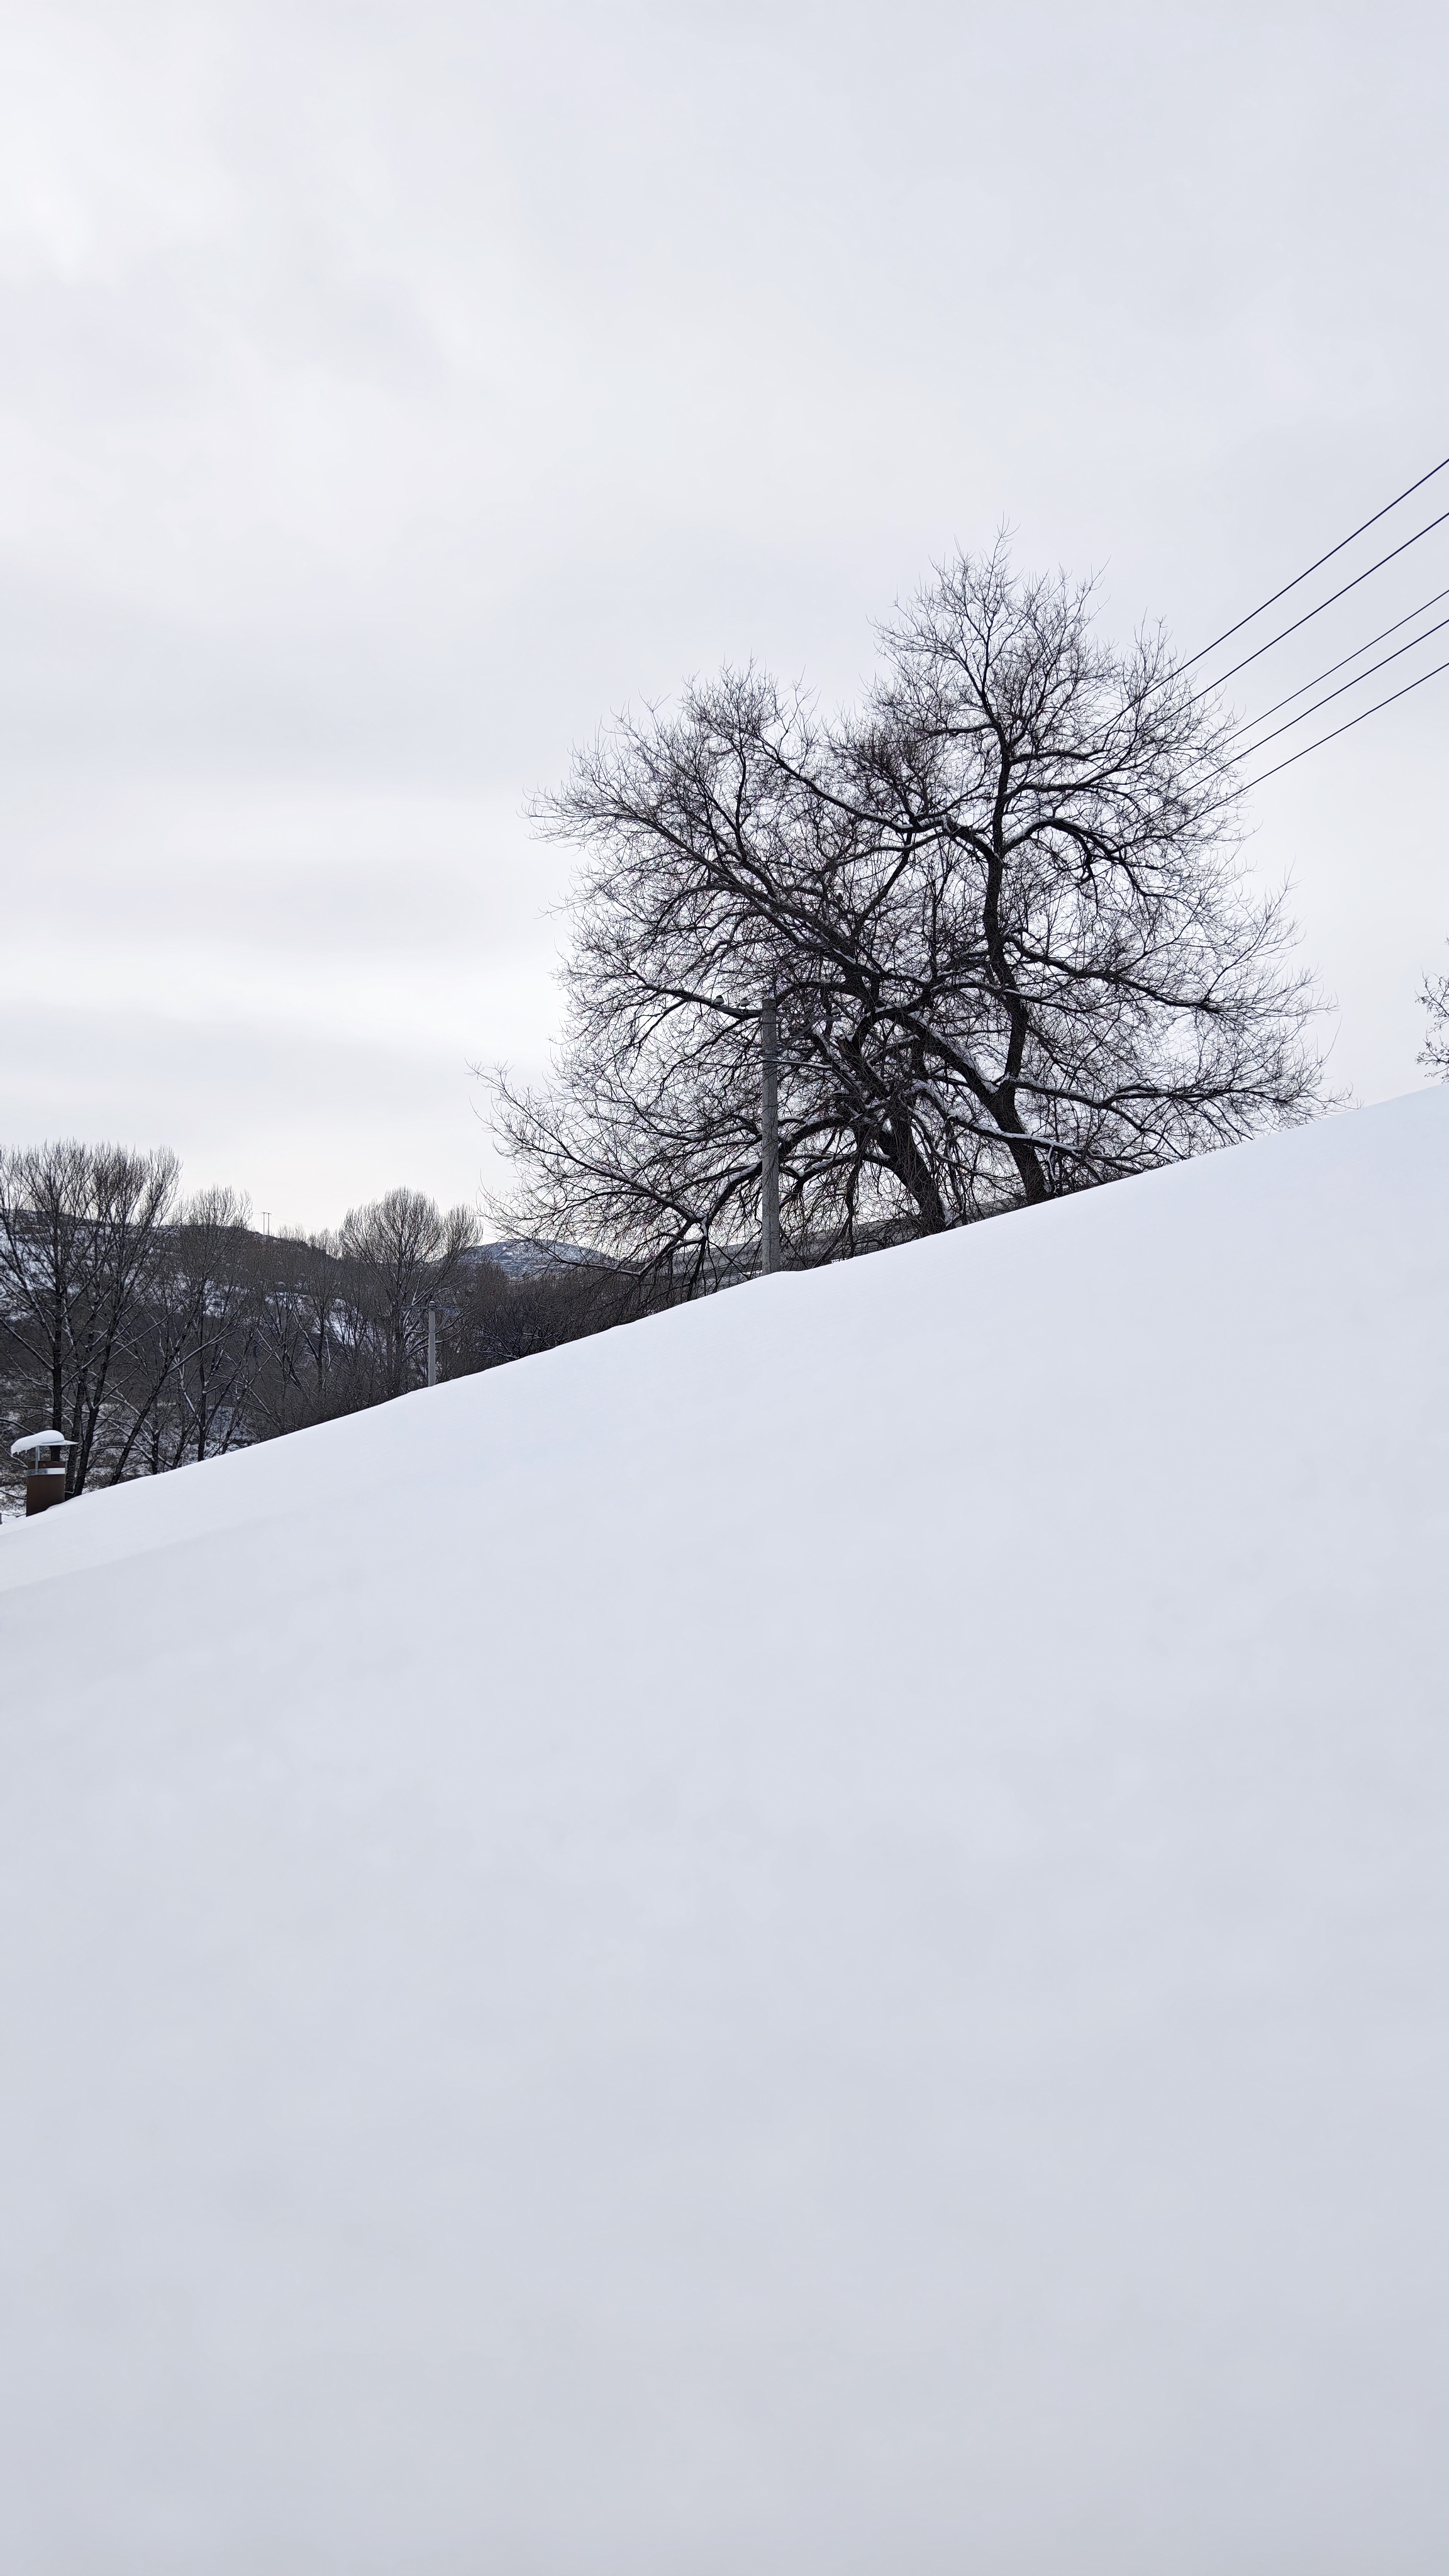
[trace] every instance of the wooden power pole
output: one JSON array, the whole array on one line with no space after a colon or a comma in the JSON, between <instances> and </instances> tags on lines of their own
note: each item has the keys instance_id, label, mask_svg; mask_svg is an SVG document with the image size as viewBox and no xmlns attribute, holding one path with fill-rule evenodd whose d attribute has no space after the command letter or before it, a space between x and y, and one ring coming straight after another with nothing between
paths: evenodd
<instances>
[{"instance_id":1,"label":"wooden power pole","mask_svg":"<svg viewBox=\"0 0 1449 2576\"><path fill-rule=\"evenodd\" d=\"M760 1276L776 1272L780 1266L780 1209L778 1119L778 1018L775 992L772 987L763 994L760 1009L761 1140L761 1219Z\"/></svg>"}]
</instances>

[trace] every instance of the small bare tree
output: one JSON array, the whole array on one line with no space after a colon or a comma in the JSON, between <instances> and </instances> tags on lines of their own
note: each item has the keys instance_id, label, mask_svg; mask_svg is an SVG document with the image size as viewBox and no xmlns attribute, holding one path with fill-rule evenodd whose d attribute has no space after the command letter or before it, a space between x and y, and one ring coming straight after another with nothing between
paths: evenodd
<instances>
[{"instance_id":1,"label":"small bare tree","mask_svg":"<svg viewBox=\"0 0 1449 2576\"><path fill-rule=\"evenodd\" d=\"M105 1468L113 1481L125 1468L126 1433L109 1418L118 1408L120 1366L130 1351L176 1192L179 1165L170 1152L135 1153L114 1145L93 1147L70 1141L0 1154L0 1292L9 1347L27 1373L37 1409L73 1443L67 1463L67 1494L80 1493L95 1470ZM121 1401L118 1410L134 1424L135 1409Z\"/></svg>"},{"instance_id":2,"label":"small bare tree","mask_svg":"<svg viewBox=\"0 0 1449 2576\"><path fill-rule=\"evenodd\" d=\"M256 1288L254 1314L257 1345L250 1400L255 1437L266 1439L353 1410L368 1398L358 1390L357 1329L347 1293L346 1272L331 1235L287 1235L251 1239Z\"/></svg>"},{"instance_id":3,"label":"small bare tree","mask_svg":"<svg viewBox=\"0 0 1449 2576\"><path fill-rule=\"evenodd\" d=\"M476 1240L476 1222L470 1211L460 1205L444 1216L431 1198L399 1187L369 1206L349 1211L337 1239L337 1250L347 1269L361 1329L373 1364L373 1398L401 1395L419 1376L426 1345L426 1306L447 1291L462 1255Z\"/></svg>"},{"instance_id":4,"label":"small bare tree","mask_svg":"<svg viewBox=\"0 0 1449 2576\"><path fill-rule=\"evenodd\" d=\"M215 1186L189 1201L158 1243L149 1287L120 1372L119 1390L131 1405L132 1419L120 1446L116 1472L123 1473L138 1443L151 1473L224 1452L249 1437L249 1397L258 1357L256 1314L258 1281L248 1201L229 1189Z\"/></svg>"},{"instance_id":5,"label":"small bare tree","mask_svg":"<svg viewBox=\"0 0 1449 2576\"><path fill-rule=\"evenodd\" d=\"M1311 1115L1320 1102L1320 1066L1304 1034L1317 997L1293 966L1282 898L1253 896L1241 872L1227 715L1177 673L1160 634L1118 653L1094 635L1090 586L1017 580L1003 548L952 564L882 634L882 673L861 713L831 726L753 669L690 689L678 714L623 721L576 760L571 779L538 807L544 829L582 848L558 1082L537 1094L492 1077L496 1119L514 1162L515 1192L496 1212L513 1229L582 1240L700 1286L757 1226L761 1163L757 1030L762 990L778 996L781 1208L794 1259L817 1259L890 1234L932 1232L1015 1202L1035 1202Z\"/></svg>"},{"instance_id":6,"label":"small bare tree","mask_svg":"<svg viewBox=\"0 0 1449 2576\"><path fill-rule=\"evenodd\" d=\"M1431 1076L1449 1079L1449 974L1436 977L1425 977L1419 998L1427 1016L1425 1042L1417 1060L1428 1069Z\"/></svg>"}]
</instances>

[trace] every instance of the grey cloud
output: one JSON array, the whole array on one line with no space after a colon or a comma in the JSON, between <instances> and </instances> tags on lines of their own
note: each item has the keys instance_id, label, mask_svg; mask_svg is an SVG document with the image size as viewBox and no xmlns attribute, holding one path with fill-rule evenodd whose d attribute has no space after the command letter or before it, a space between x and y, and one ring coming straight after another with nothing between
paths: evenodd
<instances>
[{"instance_id":1,"label":"grey cloud","mask_svg":"<svg viewBox=\"0 0 1449 2576\"><path fill-rule=\"evenodd\" d=\"M840 696L870 665L870 620L947 548L1013 523L1024 558L1105 566L1105 613L1119 629L1155 613L1196 644L1435 457L1446 405L1434 308L1447 224L1436 173L1445 34L1418 9L1066 7L461 7L434 1L95 10L60 1L0 28L0 737L12 783L0 858L27 965L63 985L90 885L108 885L84 935L126 944L128 906L158 964L218 979L240 946L258 1033L268 1012L252 926L287 875L286 955L312 938L337 1025L357 1027L407 948L374 1079L230 1027L244 1078L178 1076L178 1117L210 1171L235 1150L238 1180L326 1212L366 1191L363 1101L392 1096L395 1032L411 1027L436 1088L416 1094L419 1178L446 1134L454 1196L477 1178L466 1053L546 1060L554 928L518 916L560 889L517 821L520 801L610 709L753 650ZM1309 953L1343 1000L1340 1070L1372 1095L1415 1082L1413 990L1442 933L1428 695L1264 796L1254 854L1268 875L1295 870ZM153 1115L177 1046L145 1004L67 1027L53 1095L11 1025L0 1041L12 1133ZM435 1056L412 961L431 921L440 980L476 958L477 1027ZM271 837L298 800L333 821L284 863Z\"/></svg>"}]
</instances>

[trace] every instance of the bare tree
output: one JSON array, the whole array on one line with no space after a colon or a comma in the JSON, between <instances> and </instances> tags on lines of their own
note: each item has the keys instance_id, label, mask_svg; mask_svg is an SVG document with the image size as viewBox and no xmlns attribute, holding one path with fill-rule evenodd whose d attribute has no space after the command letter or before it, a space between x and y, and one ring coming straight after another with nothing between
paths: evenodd
<instances>
[{"instance_id":1,"label":"bare tree","mask_svg":"<svg viewBox=\"0 0 1449 2576\"><path fill-rule=\"evenodd\" d=\"M170 1152L134 1153L117 1146L91 1147L72 1141L0 1154L0 1294L10 1350L27 1372L36 1405L70 1441L66 1493L80 1493L96 1468L106 1466L113 1481L123 1470L108 1413L118 1394L119 1365L129 1352L177 1186L178 1164Z\"/></svg>"},{"instance_id":2,"label":"bare tree","mask_svg":"<svg viewBox=\"0 0 1449 2576\"><path fill-rule=\"evenodd\" d=\"M221 1187L175 1205L175 1159L71 1144L0 1157L0 1408L18 1429L51 1421L78 1441L70 1488L160 1472L376 1404L422 1376L428 1304L438 1305L440 1374L456 1378L597 1331L648 1309L648 1284L629 1268L521 1247L475 1248L472 1216L403 1189L351 1214L339 1234L263 1236L251 1229L247 1200ZM0 1499L11 1502L17 1482L0 1454Z\"/></svg>"},{"instance_id":3,"label":"bare tree","mask_svg":"<svg viewBox=\"0 0 1449 2576\"><path fill-rule=\"evenodd\" d=\"M1449 974L1436 977L1425 977L1419 998L1427 1016L1425 1043L1416 1061L1428 1068L1432 1076L1449 1077Z\"/></svg>"},{"instance_id":4,"label":"bare tree","mask_svg":"<svg viewBox=\"0 0 1449 2576\"><path fill-rule=\"evenodd\" d=\"M256 1357L250 1393L253 1434L260 1439L288 1432L354 1409L370 1399L359 1382L358 1357L359 1326L348 1296L346 1270L331 1235L286 1235L251 1239L257 1284L255 1309Z\"/></svg>"},{"instance_id":5,"label":"bare tree","mask_svg":"<svg viewBox=\"0 0 1449 2576\"><path fill-rule=\"evenodd\" d=\"M123 1473L138 1442L151 1473L223 1452L251 1437L249 1400L258 1357L256 1315L258 1280L247 1200L228 1189L215 1186L189 1201L158 1244L149 1290L120 1372L120 1393L131 1402L132 1420L120 1445L115 1473Z\"/></svg>"},{"instance_id":6,"label":"bare tree","mask_svg":"<svg viewBox=\"0 0 1449 2576\"><path fill-rule=\"evenodd\" d=\"M470 1211L458 1206L444 1216L432 1199L400 1187L369 1206L349 1211L337 1240L337 1250L347 1267L360 1322L373 1363L373 1399L401 1395L419 1374L426 1340L426 1307L447 1291L460 1259L476 1238L476 1223Z\"/></svg>"},{"instance_id":7,"label":"bare tree","mask_svg":"<svg viewBox=\"0 0 1449 2576\"><path fill-rule=\"evenodd\" d=\"M882 633L882 674L860 714L829 726L755 669L690 689L677 715L623 721L576 760L569 782L537 809L545 829L584 851L565 978L567 1025L554 1087L531 1094L494 1075L495 1116L515 1163L515 1194L496 1212L519 1230L579 1238L701 1286L756 1228L760 1196L757 1017L766 984L778 995L781 1206L793 1259L818 1259L891 1234L930 1232L1311 1116L1322 1072L1304 1032L1317 998L1287 958L1294 937L1280 898L1253 897L1243 879L1226 713L1178 674L1160 634L1117 653L1093 634L1090 585L1018 581L1003 548L952 564Z\"/></svg>"}]
</instances>

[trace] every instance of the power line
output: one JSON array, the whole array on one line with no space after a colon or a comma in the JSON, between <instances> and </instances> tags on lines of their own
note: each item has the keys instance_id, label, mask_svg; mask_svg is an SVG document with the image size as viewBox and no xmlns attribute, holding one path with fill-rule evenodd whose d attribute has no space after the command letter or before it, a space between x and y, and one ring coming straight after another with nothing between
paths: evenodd
<instances>
[{"instance_id":1,"label":"power line","mask_svg":"<svg viewBox=\"0 0 1449 2576\"><path fill-rule=\"evenodd\" d=\"M1293 754L1256 778L1243 783L1243 792L1249 792L1280 772L1338 737L1449 669L1449 659L1442 663L1339 727Z\"/></svg>"},{"instance_id":2,"label":"power line","mask_svg":"<svg viewBox=\"0 0 1449 2576\"><path fill-rule=\"evenodd\" d=\"M1335 701L1338 696L1363 683L1369 677L1390 665L1393 661L1414 650L1435 633L1442 632L1449 622L1448 617L1394 652L1368 668L1353 680L1332 691L1270 734L1262 738L1240 756L1250 760L1262 748L1288 730L1309 719L1323 708ZM1255 725L1266 721L1266 715L1239 729L1243 731L1255 729ZM1270 715L1277 710L1269 710Z\"/></svg>"},{"instance_id":3,"label":"power line","mask_svg":"<svg viewBox=\"0 0 1449 2576\"><path fill-rule=\"evenodd\" d=\"M1415 545L1425 536L1449 520L1447 511L1415 533L1369 567L1363 572L1293 623L1242 660L1197 692L1191 703L1196 703L1198 699L1211 695L1239 672L1261 658L1278 644L1285 640L1368 579L1403 552ZM1190 665L1186 663L1178 666L1179 671L1187 669ZM1252 621L1246 619L1240 622L1244 624ZM1202 656L1194 656L1194 660Z\"/></svg>"},{"instance_id":4,"label":"power line","mask_svg":"<svg viewBox=\"0 0 1449 2576\"><path fill-rule=\"evenodd\" d=\"M1246 720L1225 738L1230 740L1262 723L1311 689L1318 686L1337 671L1369 650L1449 596L1449 587L1429 599L1354 650L1323 670L1308 682L1303 684L1254 718ZM1430 628L1418 641L1427 640L1427 634L1439 630ZM1365 672L1360 678L1370 676Z\"/></svg>"},{"instance_id":5,"label":"power line","mask_svg":"<svg viewBox=\"0 0 1449 2576\"><path fill-rule=\"evenodd\" d=\"M1446 457L1303 571L1268 597L1254 609L1179 666L1184 671L1211 653L1320 569L1381 519L1449 466L1449 457Z\"/></svg>"}]
</instances>

